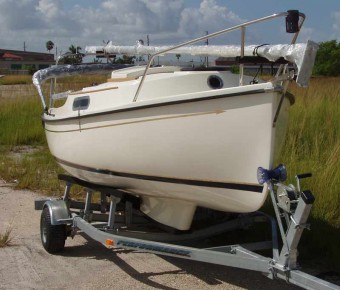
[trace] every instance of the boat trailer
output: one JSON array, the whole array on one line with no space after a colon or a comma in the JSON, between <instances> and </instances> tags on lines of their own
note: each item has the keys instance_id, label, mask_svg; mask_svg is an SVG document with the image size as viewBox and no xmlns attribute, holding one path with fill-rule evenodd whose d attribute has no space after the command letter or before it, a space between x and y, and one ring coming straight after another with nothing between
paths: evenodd
<instances>
[{"instance_id":1,"label":"boat trailer","mask_svg":"<svg viewBox=\"0 0 340 290\"><path fill-rule=\"evenodd\" d=\"M65 192L61 199L41 199L35 201L35 210L42 210L40 225L41 239L43 245L47 252L52 253L60 252L64 249L66 237L73 237L80 232L110 248L122 248L136 250L142 250L150 253L239 268L257 271L272 279L282 279L289 283L308 289L340 289L339 286L300 271L297 261L298 252L297 248L304 228L310 229L307 220L315 198L309 190L301 191L300 186L300 180L311 176L311 174L301 174L296 176L297 186L283 184L287 176L285 166L281 165L272 170L258 169L258 182L268 187L275 212L276 219L266 214L259 212L248 214L239 214L232 219L228 218L205 228L193 229L189 232L181 233L165 231L161 233L153 228L147 231L143 230L151 224L150 219L138 211L138 200L122 190L90 183L67 175L59 175L59 179L66 182ZM272 235L271 240L244 244L229 245L200 248L185 246L188 241L199 240L233 230L247 228L258 222L266 222L270 224ZM70 188L76 184L86 188L87 193L85 203L75 201L70 198ZM272 258L263 256L255 252L266 249L272 249ZM100 192L100 203L92 203L93 192ZM278 231L282 240L279 244Z\"/></svg>"}]
</instances>

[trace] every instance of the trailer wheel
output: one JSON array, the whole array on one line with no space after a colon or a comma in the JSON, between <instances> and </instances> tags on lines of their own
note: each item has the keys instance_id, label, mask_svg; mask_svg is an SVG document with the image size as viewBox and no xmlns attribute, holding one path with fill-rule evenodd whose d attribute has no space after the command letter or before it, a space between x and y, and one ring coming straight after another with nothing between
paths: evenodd
<instances>
[{"instance_id":1,"label":"trailer wheel","mask_svg":"<svg viewBox=\"0 0 340 290\"><path fill-rule=\"evenodd\" d=\"M42 244L46 251L50 253L56 253L60 252L64 249L66 236L66 225L52 225L51 222L51 216L48 207L45 207L42 212L41 217L40 224L40 228L41 238Z\"/></svg>"}]
</instances>

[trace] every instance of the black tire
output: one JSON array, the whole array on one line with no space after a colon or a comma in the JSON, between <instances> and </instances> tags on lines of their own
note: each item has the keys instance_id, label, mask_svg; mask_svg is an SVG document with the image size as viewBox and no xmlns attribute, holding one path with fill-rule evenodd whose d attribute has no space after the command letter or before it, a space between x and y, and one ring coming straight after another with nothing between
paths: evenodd
<instances>
[{"instance_id":1,"label":"black tire","mask_svg":"<svg viewBox=\"0 0 340 290\"><path fill-rule=\"evenodd\" d=\"M50 253L56 253L60 252L64 249L66 237L67 237L66 232L66 225L51 225L51 216L48 207L45 207L42 212L41 216L40 225L40 231L42 244L46 251Z\"/></svg>"}]
</instances>

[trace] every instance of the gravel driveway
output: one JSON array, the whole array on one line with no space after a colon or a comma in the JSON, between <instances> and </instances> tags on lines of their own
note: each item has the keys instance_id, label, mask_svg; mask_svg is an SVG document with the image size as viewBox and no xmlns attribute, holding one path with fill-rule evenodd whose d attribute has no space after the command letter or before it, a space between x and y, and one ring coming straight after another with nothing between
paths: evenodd
<instances>
[{"instance_id":1,"label":"gravel driveway","mask_svg":"<svg viewBox=\"0 0 340 290\"><path fill-rule=\"evenodd\" d=\"M110 250L98 243L91 240L88 241L79 235L73 239L67 239L65 251L60 255L50 255L43 248L40 241L39 225L40 219L40 211L34 211L34 200L41 197L33 192L15 190L4 185L0 182L0 229L2 233L8 224L12 224L13 245L5 248L0 248L0 289L279 289L301 289L294 286L288 285L283 281L273 281L255 272L162 256L150 254L139 251L131 251L118 249Z\"/></svg>"}]
</instances>

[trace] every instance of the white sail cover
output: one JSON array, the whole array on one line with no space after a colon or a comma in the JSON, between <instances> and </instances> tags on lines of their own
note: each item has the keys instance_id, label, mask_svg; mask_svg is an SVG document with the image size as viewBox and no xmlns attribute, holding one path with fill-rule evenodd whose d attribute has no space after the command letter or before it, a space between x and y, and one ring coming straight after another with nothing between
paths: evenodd
<instances>
[{"instance_id":1,"label":"white sail cover","mask_svg":"<svg viewBox=\"0 0 340 290\"><path fill-rule=\"evenodd\" d=\"M282 57L289 62L295 64L298 70L297 79L298 84L304 87L308 86L309 79L312 71L316 54L319 45L312 41L308 41L307 43L289 44L265 45L249 45L244 47L244 56L261 56L273 62ZM218 45L192 46L186 46L167 51L174 46L146 46L139 43L134 46L119 46L113 45L111 42L105 46L88 46L84 49L86 54L101 55L119 54L132 55L153 55L158 54L162 55L169 54L189 54L195 56L237 57L241 55L241 47L238 45L226 45L222 46Z\"/></svg>"}]
</instances>

